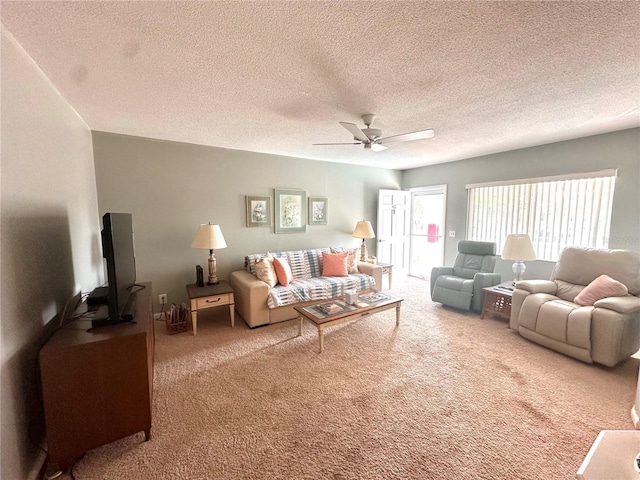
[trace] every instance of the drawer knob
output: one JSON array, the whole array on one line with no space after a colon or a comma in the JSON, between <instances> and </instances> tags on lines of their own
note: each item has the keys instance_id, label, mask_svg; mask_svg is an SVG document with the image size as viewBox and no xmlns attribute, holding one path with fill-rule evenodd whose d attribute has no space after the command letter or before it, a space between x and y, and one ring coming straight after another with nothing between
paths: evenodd
<instances>
[{"instance_id":1,"label":"drawer knob","mask_svg":"<svg viewBox=\"0 0 640 480\"><path fill-rule=\"evenodd\" d=\"M215 300L206 300L206 303L216 303L220 301L221 299L219 298Z\"/></svg>"}]
</instances>

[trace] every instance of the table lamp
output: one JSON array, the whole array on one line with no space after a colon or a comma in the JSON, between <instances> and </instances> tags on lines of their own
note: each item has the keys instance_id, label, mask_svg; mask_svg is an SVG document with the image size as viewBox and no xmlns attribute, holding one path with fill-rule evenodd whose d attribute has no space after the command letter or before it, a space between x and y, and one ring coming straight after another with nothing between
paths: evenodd
<instances>
[{"instance_id":1,"label":"table lamp","mask_svg":"<svg viewBox=\"0 0 640 480\"><path fill-rule=\"evenodd\" d=\"M506 239L501 258L507 260L513 260L512 269L514 273L514 280L513 284L523 279L523 275L526 269L524 261L536 260L536 255L529 235L525 234L509 234Z\"/></svg>"},{"instance_id":2,"label":"table lamp","mask_svg":"<svg viewBox=\"0 0 640 480\"><path fill-rule=\"evenodd\" d=\"M209 269L208 285L215 285L219 283L216 270L216 260L213 251L215 249L221 249L227 247L223 234L219 225L214 225L210 224L206 224L200 225L198 229L195 237L192 243L192 248L198 248L209 249L210 254L208 259Z\"/></svg>"},{"instance_id":3,"label":"table lamp","mask_svg":"<svg viewBox=\"0 0 640 480\"><path fill-rule=\"evenodd\" d=\"M365 261L366 251L365 239L370 238L374 238L375 234L372 227L370 222L365 220L357 221L354 231L352 235L355 238L362 238L361 252L360 261Z\"/></svg>"}]
</instances>

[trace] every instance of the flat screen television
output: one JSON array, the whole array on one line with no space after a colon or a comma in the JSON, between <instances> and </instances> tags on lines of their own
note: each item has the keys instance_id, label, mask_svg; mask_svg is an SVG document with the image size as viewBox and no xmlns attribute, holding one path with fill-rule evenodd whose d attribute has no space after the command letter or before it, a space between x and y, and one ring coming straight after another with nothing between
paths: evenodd
<instances>
[{"instance_id":1,"label":"flat screen television","mask_svg":"<svg viewBox=\"0 0 640 480\"><path fill-rule=\"evenodd\" d=\"M92 322L92 327L132 321L136 306L130 301L131 294L136 281L136 273L134 239L132 215L127 213L106 213L103 217L102 241L103 255L106 262L107 278L108 282L106 299L108 318L95 318Z\"/></svg>"}]
</instances>

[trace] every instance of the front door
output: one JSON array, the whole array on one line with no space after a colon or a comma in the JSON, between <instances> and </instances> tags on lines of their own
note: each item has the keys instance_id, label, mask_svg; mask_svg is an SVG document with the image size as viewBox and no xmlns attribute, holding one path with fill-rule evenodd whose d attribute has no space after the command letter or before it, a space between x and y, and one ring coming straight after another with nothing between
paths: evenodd
<instances>
[{"instance_id":1,"label":"front door","mask_svg":"<svg viewBox=\"0 0 640 480\"><path fill-rule=\"evenodd\" d=\"M442 266L444 257L444 233L446 202L446 185L419 188L411 190L411 224L409 275L429 279L432 268L436 266Z\"/></svg>"},{"instance_id":2,"label":"front door","mask_svg":"<svg viewBox=\"0 0 640 480\"><path fill-rule=\"evenodd\" d=\"M377 245L376 254L378 261L394 265L394 273L404 274L408 271L409 251L410 207L411 193L406 191L380 189L379 194L377 229Z\"/></svg>"}]
</instances>

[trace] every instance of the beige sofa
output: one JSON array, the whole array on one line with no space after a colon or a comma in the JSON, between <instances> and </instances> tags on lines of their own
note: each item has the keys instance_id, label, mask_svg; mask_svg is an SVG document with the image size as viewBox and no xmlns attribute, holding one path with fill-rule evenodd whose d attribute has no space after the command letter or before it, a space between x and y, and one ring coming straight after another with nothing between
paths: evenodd
<instances>
[{"instance_id":1,"label":"beige sofa","mask_svg":"<svg viewBox=\"0 0 640 480\"><path fill-rule=\"evenodd\" d=\"M562 252L549 280L519 281L513 293L510 326L524 337L532 341L585 362L595 362L611 367L635 353L640 347L640 253L626 250L612 250L569 247ZM586 306L575 303L575 299L583 289L601 275L606 275L625 285L628 291L626 295L604 298Z\"/></svg>"},{"instance_id":2,"label":"beige sofa","mask_svg":"<svg viewBox=\"0 0 640 480\"><path fill-rule=\"evenodd\" d=\"M344 277L322 277L322 252L330 253L330 247L321 249L303 250L271 253L273 257L285 258L291 264L294 277L293 283L286 287L279 285L272 287L255 276L255 261L265 254L253 254L245 257L245 269L232 272L229 281L234 291L235 309L250 328L295 319L298 315L294 307L307 305L322 300L341 296L345 288L361 292L378 289L382 284L382 267L364 262L358 262L358 272Z\"/></svg>"}]
</instances>

